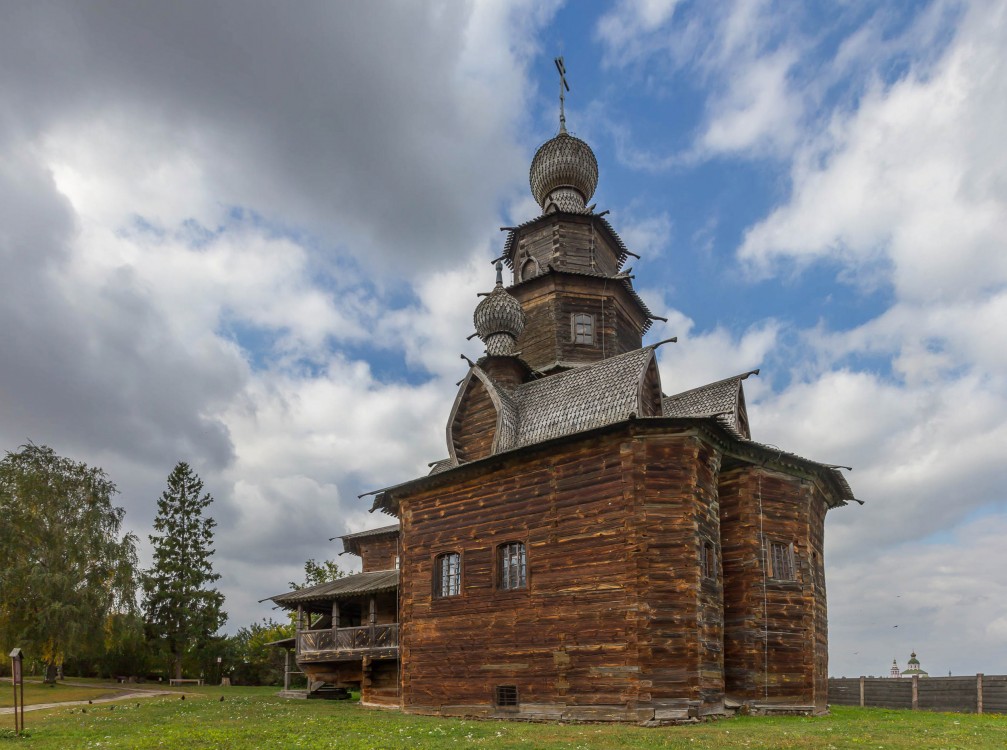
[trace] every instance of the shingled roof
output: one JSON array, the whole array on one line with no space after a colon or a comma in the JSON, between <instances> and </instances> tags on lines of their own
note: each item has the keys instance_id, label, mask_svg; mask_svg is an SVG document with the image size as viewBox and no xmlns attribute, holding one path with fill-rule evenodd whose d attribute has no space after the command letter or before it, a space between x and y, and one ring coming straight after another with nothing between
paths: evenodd
<instances>
[{"instance_id":1,"label":"shingled roof","mask_svg":"<svg viewBox=\"0 0 1007 750\"><path fill-rule=\"evenodd\" d=\"M486 387L497 411L497 426L491 453L496 454L570 434L592 429L641 415L641 384L648 367L654 360L654 346L649 346L512 387L506 387L496 382L478 366L473 366L461 385L455 407L449 420L449 439L459 401L467 390L472 379L478 379ZM441 473L459 464L452 450L452 457L434 463L430 474Z\"/></svg>"},{"instance_id":2,"label":"shingled roof","mask_svg":"<svg viewBox=\"0 0 1007 750\"><path fill-rule=\"evenodd\" d=\"M328 582L274 596L268 598L279 606L288 609L296 608L297 606L314 602L326 602L363 595L395 590L398 586L399 570L387 570L385 571L375 571L347 576Z\"/></svg>"},{"instance_id":3,"label":"shingled roof","mask_svg":"<svg viewBox=\"0 0 1007 750\"><path fill-rule=\"evenodd\" d=\"M753 374L759 374L759 369L750 371L674 395L664 397L662 401L663 415L669 417L711 417L716 418L729 429L744 438L750 438L741 382Z\"/></svg>"},{"instance_id":4,"label":"shingled roof","mask_svg":"<svg viewBox=\"0 0 1007 750\"><path fill-rule=\"evenodd\" d=\"M648 418L640 413L641 382L654 355L654 345L508 388L495 382L477 366L472 367L468 377L478 377L486 386L498 407L502 406L500 430L492 455L529 448L538 444L601 428L612 428L636 416L638 425L645 426L650 420L671 419L712 423L730 435L732 444L742 453L751 452L759 461L780 462L804 470L823 472L836 485L839 505L856 500L845 478L834 465L824 464L751 440L745 410L742 381L759 371L753 370L683 392L662 398L662 414ZM437 481L433 476L461 468L455 460L448 458L435 462L425 480ZM383 496L388 492L423 482L418 479L370 493L378 496L372 509L387 509Z\"/></svg>"},{"instance_id":5,"label":"shingled roof","mask_svg":"<svg viewBox=\"0 0 1007 750\"><path fill-rule=\"evenodd\" d=\"M516 448L622 421L640 412L640 384L646 369L653 357L653 347L646 347L524 384L511 391L517 406L517 427L514 442L502 449Z\"/></svg>"}]
</instances>

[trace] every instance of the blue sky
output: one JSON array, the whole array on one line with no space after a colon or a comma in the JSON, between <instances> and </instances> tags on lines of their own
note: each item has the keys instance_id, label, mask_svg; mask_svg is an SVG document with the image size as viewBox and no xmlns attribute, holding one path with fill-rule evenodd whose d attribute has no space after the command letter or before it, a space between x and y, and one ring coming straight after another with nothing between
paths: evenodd
<instances>
[{"instance_id":1,"label":"blue sky","mask_svg":"<svg viewBox=\"0 0 1007 750\"><path fill-rule=\"evenodd\" d=\"M300 4L297 9L230 3L13 5L0 29L0 314L0 439L9 450L29 439L104 467L119 485L129 527L146 540L165 478L178 459L196 466L216 499L218 569L233 628L273 613L256 602L298 577L305 558L335 556L329 537L383 524L356 494L413 477L446 453L443 429L465 355L478 356L478 342L467 342L477 292L490 289L505 227L535 216L526 173L536 147L556 132L558 82L552 58L563 54L569 76L568 126L592 145L601 167L596 202L633 251L637 289L667 324L655 324L649 339L680 338L660 351L663 383L669 393L759 367L745 385L754 437L821 461L854 466L848 479L867 505L830 512L826 539L833 674L881 674L915 649L932 673L1007 672L1007 571L1001 541L1007 530L1007 333L1007 150L1007 5L1001 0L798 4L763 1L459 2Z\"/></svg>"}]
</instances>

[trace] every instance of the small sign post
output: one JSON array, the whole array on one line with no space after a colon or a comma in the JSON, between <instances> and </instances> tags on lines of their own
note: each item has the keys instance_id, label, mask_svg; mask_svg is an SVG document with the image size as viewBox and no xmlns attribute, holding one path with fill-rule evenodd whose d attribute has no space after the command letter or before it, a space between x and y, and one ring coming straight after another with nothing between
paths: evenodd
<instances>
[{"instance_id":1,"label":"small sign post","mask_svg":"<svg viewBox=\"0 0 1007 750\"><path fill-rule=\"evenodd\" d=\"M23 677L22 665L23 659L23 654L21 648L14 648L9 655L11 659L12 667L12 683L14 694L15 736L19 736L24 730L24 710ZM20 704L20 723L18 716L19 706ZM20 685L20 700L19 702L18 689Z\"/></svg>"}]
</instances>

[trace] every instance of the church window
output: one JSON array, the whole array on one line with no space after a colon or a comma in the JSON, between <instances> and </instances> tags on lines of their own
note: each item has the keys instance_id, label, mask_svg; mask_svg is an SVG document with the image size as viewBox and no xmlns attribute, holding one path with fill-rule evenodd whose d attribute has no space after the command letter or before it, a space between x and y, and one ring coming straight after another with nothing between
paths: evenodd
<instances>
[{"instance_id":1,"label":"church window","mask_svg":"<svg viewBox=\"0 0 1007 750\"><path fill-rule=\"evenodd\" d=\"M505 590L525 588L527 584L526 557L525 545L520 542L512 542L499 546L498 551L499 572L498 587Z\"/></svg>"},{"instance_id":2,"label":"church window","mask_svg":"<svg viewBox=\"0 0 1007 750\"><path fill-rule=\"evenodd\" d=\"M583 344L594 345L595 341L594 326L594 316L590 314L581 313L577 313L572 316L571 322L572 328L572 339L575 344Z\"/></svg>"},{"instance_id":3,"label":"church window","mask_svg":"<svg viewBox=\"0 0 1007 750\"><path fill-rule=\"evenodd\" d=\"M701 576L705 579L712 579L716 577L716 561L714 547L710 542L704 542L701 552L700 560Z\"/></svg>"},{"instance_id":4,"label":"church window","mask_svg":"<svg viewBox=\"0 0 1007 750\"><path fill-rule=\"evenodd\" d=\"M772 542L770 546L770 576L777 580L793 581L796 580L796 573L794 557L793 545L781 542Z\"/></svg>"},{"instance_id":5,"label":"church window","mask_svg":"<svg viewBox=\"0 0 1007 750\"><path fill-rule=\"evenodd\" d=\"M536 259L528 256L522 263L520 269L520 279L523 281L534 277L539 274L539 265Z\"/></svg>"},{"instance_id":6,"label":"church window","mask_svg":"<svg viewBox=\"0 0 1007 750\"><path fill-rule=\"evenodd\" d=\"M458 596L461 592L461 556L456 551L439 555L436 559L435 569L436 581L435 591L437 597L445 597Z\"/></svg>"}]
</instances>

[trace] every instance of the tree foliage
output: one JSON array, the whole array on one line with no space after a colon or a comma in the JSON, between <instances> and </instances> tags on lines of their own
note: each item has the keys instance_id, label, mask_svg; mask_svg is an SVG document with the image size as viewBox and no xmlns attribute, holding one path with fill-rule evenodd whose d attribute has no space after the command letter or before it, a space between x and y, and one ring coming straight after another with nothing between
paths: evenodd
<instances>
[{"instance_id":1,"label":"tree foliage","mask_svg":"<svg viewBox=\"0 0 1007 750\"><path fill-rule=\"evenodd\" d=\"M264 619L249 626L240 628L237 633L229 638L230 654L229 669L231 677L237 684L250 685L279 685L283 683L284 669L284 650L268 644L295 636L292 623L278 623L271 619Z\"/></svg>"},{"instance_id":2,"label":"tree foliage","mask_svg":"<svg viewBox=\"0 0 1007 750\"><path fill-rule=\"evenodd\" d=\"M294 590L299 590L335 580L345 576L345 572L341 570L336 562L331 560L326 560L320 563L313 558L309 558L305 563L304 567L305 573L304 583L289 582L290 587Z\"/></svg>"},{"instance_id":3,"label":"tree foliage","mask_svg":"<svg viewBox=\"0 0 1007 750\"><path fill-rule=\"evenodd\" d=\"M148 634L162 644L170 656L175 677L181 677L183 657L206 646L227 618L222 609L224 596L210 585L221 577L212 570L214 520L204 513L214 498L208 493L203 494L203 483L186 462L179 462L167 479L167 487L158 501L158 512L154 524L155 533L149 536L154 552L153 567L143 575L144 613Z\"/></svg>"},{"instance_id":4,"label":"tree foliage","mask_svg":"<svg viewBox=\"0 0 1007 750\"><path fill-rule=\"evenodd\" d=\"M93 649L104 640L106 624L118 614L129 615L136 611L136 537L130 533L120 534L124 510L111 504L117 489L102 469L59 456L49 447L26 444L0 461L0 589L0 640L26 648L46 663L47 679L52 680L64 659Z\"/></svg>"}]
</instances>

